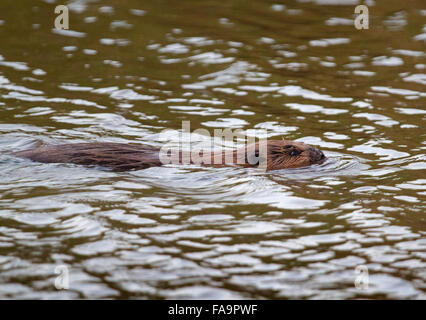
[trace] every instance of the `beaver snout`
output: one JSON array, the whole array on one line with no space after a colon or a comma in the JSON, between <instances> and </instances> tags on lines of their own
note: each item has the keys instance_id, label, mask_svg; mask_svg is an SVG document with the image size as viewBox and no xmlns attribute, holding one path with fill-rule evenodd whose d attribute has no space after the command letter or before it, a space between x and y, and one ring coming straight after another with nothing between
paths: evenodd
<instances>
[{"instance_id":1,"label":"beaver snout","mask_svg":"<svg viewBox=\"0 0 426 320\"><path fill-rule=\"evenodd\" d=\"M313 164L317 163L319 164L323 163L326 159L326 157L322 151L316 148L312 147L309 148L309 152L311 159L311 163Z\"/></svg>"}]
</instances>

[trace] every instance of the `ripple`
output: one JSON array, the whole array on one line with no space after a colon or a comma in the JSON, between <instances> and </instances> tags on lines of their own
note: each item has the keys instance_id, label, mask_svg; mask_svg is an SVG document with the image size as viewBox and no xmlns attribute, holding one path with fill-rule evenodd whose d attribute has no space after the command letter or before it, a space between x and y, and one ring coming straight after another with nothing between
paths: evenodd
<instances>
[{"instance_id":1,"label":"ripple","mask_svg":"<svg viewBox=\"0 0 426 320\"><path fill-rule=\"evenodd\" d=\"M345 44L350 42L350 39L346 38L330 38L326 39L312 40L308 43L312 46L317 47L326 47L332 45L334 45Z\"/></svg>"},{"instance_id":2,"label":"ripple","mask_svg":"<svg viewBox=\"0 0 426 320\"><path fill-rule=\"evenodd\" d=\"M378 56L380 57L375 57L372 62L373 65L378 66L399 66L404 64L404 62L401 58L397 57L392 57L382 56Z\"/></svg>"},{"instance_id":3,"label":"ripple","mask_svg":"<svg viewBox=\"0 0 426 320\"><path fill-rule=\"evenodd\" d=\"M361 145L356 145L348 149L350 151L354 151L366 154L374 154L382 158L380 159L382 160L387 160L405 157L409 156L409 153L405 152L397 151L398 150L388 149L384 148L375 146L378 142L368 142Z\"/></svg>"},{"instance_id":4,"label":"ripple","mask_svg":"<svg viewBox=\"0 0 426 320\"><path fill-rule=\"evenodd\" d=\"M379 92L384 92L398 95L411 96L426 96L426 93L424 93L416 91L404 89L398 89L387 87L377 86L373 86L372 89Z\"/></svg>"},{"instance_id":5,"label":"ripple","mask_svg":"<svg viewBox=\"0 0 426 320\"><path fill-rule=\"evenodd\" d=\"M56 29L56 28L51 30L52 33L63 36L70 37L78 38L82 38L86 37L86 33L84 32L80 32L72 30Z\"/></svg>"},{"instance_id":6,"label":"ripple","mask_svg":"<svg viewBox=\"0 0 426 320\"><path fill-rule=\"evenodd\" d=\"M347 110L341 109L325 108L321 106L317 105L310 105L294 103L287 103L286 106L290 108L295 110L299 110L300 112L309 113L321 113L327 115L334 115L348 112Z\"/></svg>"},{"instance_id":7,"label":"ripple","mask_svg":"<svg viewBox=\"0 0 426 320\"><path fill-rule=\"evenodd\" d=\"M276 91L281 94L292 97L299 96L307 99L327 101L338 102L348 102L352 101L352 98L338 98L332 97L328 95L320 94L316 92L302 88L303 87L290 85L289 86L279 87L250 86L240 86L239 89L252 91L259 92L274 92Z\"/></svg>"}]
</instances>

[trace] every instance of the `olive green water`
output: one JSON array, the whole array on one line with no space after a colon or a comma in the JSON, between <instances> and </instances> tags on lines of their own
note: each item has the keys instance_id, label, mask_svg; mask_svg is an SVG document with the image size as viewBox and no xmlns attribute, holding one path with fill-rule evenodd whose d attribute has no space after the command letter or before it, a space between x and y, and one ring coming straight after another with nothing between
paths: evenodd
<instances>
[{"instance_id":1,"label":"olive green water","mask_svg":"<svg viewBox=\"0 0 426 320\"><path fill-rule=\"evenodd\" d=\"M356 1L307 0L301 1L140 1L67 1L1 0L0 11L0 298L62 299L77 298L325 298L336 299L373 298L426 299L426 242L425 69L426 9L424 1L367 1L370 11L370 29L357 31L352 22ZM329 158L325 164L308 168L265 173L255 169L169 166L124 173L118 173L64 164L42 164L15 158L7 153L47 143L103 141L128 142L157 146L178 139L176 131L160 134L165 129L180 130L183 120L190 121L192 130L199 129L266 129L269 138L304 141L320 148ZM54 7L59 4L69 4L70 31L54 31ZM59 290L55 286L59 266L69 268L69 289Z\"/></svg>"}]
</instances>

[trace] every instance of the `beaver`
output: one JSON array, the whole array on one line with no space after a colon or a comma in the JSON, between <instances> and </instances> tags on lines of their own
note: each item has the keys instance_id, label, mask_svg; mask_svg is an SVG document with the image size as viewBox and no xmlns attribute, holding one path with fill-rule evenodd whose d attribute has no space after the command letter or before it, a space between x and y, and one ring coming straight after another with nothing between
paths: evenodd
<instances>
[{"instance_id":1,"label":"beaver","mask_svg":"<svg viewBox=\"0 0 426 320\"><path fill-rule=\"evenodd\" d=\"M101 142L54 145L48 145L13 153L15 156L45 163L69 163L81 165L98 166L106 168L116 172L134 170L138 170L170 163L187 164L200 164L207 166L222 167L226 165L238 165L244 167L260 167L266 169L266 171L282 169L303 167L324 162L326 158L322 151L304 143L285 140L262 140L262 141L246 145L238 149L218 152L214 150L210 152L201 151L196 155L203 158L203 162L195 161L193 156L189 158L185 151L174 152L174 156L164 152L160 149L145 146L120 143Z\"/></svg>"}]
</instances>

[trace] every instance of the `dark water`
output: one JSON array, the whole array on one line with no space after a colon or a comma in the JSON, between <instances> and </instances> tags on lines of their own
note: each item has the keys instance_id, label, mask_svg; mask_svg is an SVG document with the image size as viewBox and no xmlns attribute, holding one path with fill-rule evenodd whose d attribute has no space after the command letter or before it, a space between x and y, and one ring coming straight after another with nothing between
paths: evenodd
<instances>
[{"instance_id":1,"label":"dark water","mask_svg":"<svg viewBox=\"0 0 426 320\"><path fill-rule=\"evenodd\" d=\"M366 1L370 9L370 29L356 30L352 21L356 1L308 0L300 1L135 1L67 1L70 11L70 31L53 30L56 1L1 0L0 11L0 298L332 298L381 298L426 299L426 242L425 69L426 9L424 1ZM129 142L157 146L177 139L176 131L161 135L164 129L180 130L183 120L191 122L191 129L258 129L266 129L270 138L304 141L322 149L330 159L323 166L265 173L255 169L169 166L124 173L117 173L63 164L41 164L11 157L7 152L47 143L102 141ZM55 289L56 268L64 264L69 270L69 290ZM365 275L355 271L368 270L368 289Z\"/></svg>"}]
</instances>

